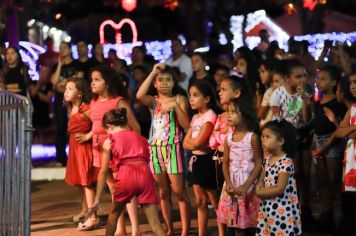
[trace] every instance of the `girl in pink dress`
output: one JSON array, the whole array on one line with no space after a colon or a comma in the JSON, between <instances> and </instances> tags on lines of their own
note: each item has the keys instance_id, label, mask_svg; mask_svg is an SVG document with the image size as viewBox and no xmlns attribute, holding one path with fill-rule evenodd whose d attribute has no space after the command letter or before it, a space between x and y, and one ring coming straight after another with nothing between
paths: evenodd
<instances>
[{"instance_id":1,"label":"girl in pink dress","mask_svg":"<svg viewBox=\"0 0 356 236\"><path fill-rule=\"evenodd\" d=\"M123 84L120 78L113 69L105 65L93 68L91 75L92 80L91 83L91 88L93 95L90 105L90 118L93 123L92 129L90 133L84 135L83 139L88 139L92 137L93 145L94 166L99 167L101 166L101 158L103 151L102 145L108 137L108 135L102 125L102 119L105 113L110 110L116 108L124 108L127 110L128 126L131 130L140 133L140 127L129 105L125 99L127 95L126 89ZM134 197L132 204L128 204L128 211L132 225L132 235L139 235L139 227L137 207L137 201ZM114 179L112 173L108 175L107 183L112 194L114 193ZM120 219L120 223L117 234L126 234L125 229L124 215ZM90 229L90 223L85 223L80 226L85 230Z\"/></svg>"},{"instance_id":2,"label":"girl in pink dress","mask_svg":"<svg viewBox=\"0 0 356 236\"><path fill-rule=\"evenodd\" d=\"M136 195L145 212L149 223L155 235L166 235L160 223L156 205L159 201L156 193L154 181L148 163L150 158L148 141L136 132L130 131L127 125L128 121L125 108L114 109L104 114L102 123L109 135L109 139L106 139L103 145L102 166L100 170L98 181L97 192L95 198L95 206L92 211L97 208L101 194L105 185L105 181L109 172L109 163L111 158L111 167L115 173L115 189L113 195L114 199L107 222L106 233L107 236L114 236L116 228L116 223L119 216L122 212L126 204Z\"/></svg>"},{"instance_id":3,"label":"girl in pink dress","mask_svg":"<svg viewBox=\"0 0 356 236\"><path fill-rule=\"evenodd\" d=\"M95 193L94 190L93 185L96 181L98 173L98 168L94 167L93 164L92 148L91 141L81 139L81 134L89 132L91 129L92 124L88 115L90 98L90 87L84 79L68 79L65 86L64 100L68 108L69 115L68 132L70 136L69 141L69 154L65 178L66 183L72 186L79 186L82 194L82 211L80 215L85 215L88 209L93 206ZM90 220L95 223L96 219L95 214Z\"/></svg>"},{"instance_id":4,"label":"girl in pink dress","mask_svg":"<svg viewBox=\"0 0 356 236\"><path fill-rule=\"evenodd\" d=\"M221 195L217 212L218 222L224 223L229 227L229 231L235 231L234 228L237 229L238 234L244 234L244 230L248 228L255 228L257 224L258 209L259 205L259 200L255 194L255 184L260 172L262 161L262 152L261 143L259 135L259 126L255 111L252 107L251 101L246 99L236 99L229 104L227 120L229 125L234 127L235 131L227 135L224 145L223 170L225 181Z\"/></svg>"}]
</instances>

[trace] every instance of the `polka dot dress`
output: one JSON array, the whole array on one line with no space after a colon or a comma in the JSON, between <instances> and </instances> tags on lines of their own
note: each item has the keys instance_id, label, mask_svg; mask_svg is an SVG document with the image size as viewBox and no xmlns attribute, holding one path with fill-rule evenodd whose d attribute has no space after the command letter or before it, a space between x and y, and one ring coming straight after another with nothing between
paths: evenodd
<instances>
[{"instance_id":1,"label":"polka dot dress","mask_svg":"<svg viewBox=\"0 0 356 236\"><path fill-rule=\"evenodd\" d=\"M300 206L298 201L296 184L293 161L285 155L280 160L270 165L269 162L269 156L264 159L263 167L265 171L265 174L263 182L264 187L271 187L277 185L278 177L278 173L290 173L287 185L284 194L278 196L274 198L262 198L261 201L259 210L257 230L256 235L261 235L263 236L268 235L285 236L301 235L302 232L301 227Z\"/></svg>"}]
</instances>

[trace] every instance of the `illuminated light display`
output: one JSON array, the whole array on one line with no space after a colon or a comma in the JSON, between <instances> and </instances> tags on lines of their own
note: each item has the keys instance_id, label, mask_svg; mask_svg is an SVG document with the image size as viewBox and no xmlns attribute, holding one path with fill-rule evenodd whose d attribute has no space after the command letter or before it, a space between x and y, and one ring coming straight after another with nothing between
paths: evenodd
<instances>
[{"instance_id":1,"label":"illuminated light display","mask_svg":"<svg viewBox=\"0 0 356 236\"><path fill-rule=\"evenodd\" d=\"M37 80L40 78L39 77L36 66L36 62L38 59L39 55L45 52L46 50L42 47L32 43L24 41L20 41L19 43L20 47L19 51L21 55L23 62L28 65L29 69L28 73L32 80ZM8 42L6 42L4 46L8 47Z\"/></svg>"},{"instance_id":2,"label":"illuminated light display","mask_svg":"<svg viewBox=\"0 0 356 236\"><path fill-rule=\"evenodd\" d=\"M290 36L281 28L269 18L264 10L255 11L255 12L247 14L247 24L245 29L245 33L249 32L261 24L265 26L265 28L269 31L271 35L270 39L275 40L279 43L280 47L284 48ZM244 15L238 15L230 17L230 32L234 35L232 42L234 51L238 48L244 45L243 40L243 27ZM260 41L260 37L252 36L252 35L246 37L247 46L251 49L258 45Z\"/></svg>"},{"instance_id":3,"label":"illuminated light display","mask_svg":"<svg viewBox=\"0 0 356 236\"><path fill-rule=\"evenodd\" d=\"M125 18L124 17L117 25L114 21L110 20L103 21L99 28L100 43L103 44L108 44L105 40L104 28L108 25L115 29L116 34L115 35L115 40L116 46L117 56L121 58L122 57L122 53L121 49L122 45L122 35L120 31L123 25L125 24L129 24L131 28L133 37L132 42L132 44L136 45L137 43L138 34L137 30L136 25L131 19Z\"/></svg>"},{"instance_id":4,"label":"illuminated light display","mask_svg":"<svg viewBox=\"0 0 356 236\"><path fill-rule=\"evenodd\" d=\"M134 10L137 6L137 1L135 0L122 0L122 7L125 11L130 12Z\"/></svg>"},{"instance_id":5,"label":"illuminated light display","mask_svg":"<svg viewBox=\"0 0 356 236\"><path fill-rule=\"evenodd\" d=\"M313 11L317 4L318 3L317 0L304 0L303 5L304 8L307 8L311 11Z\"/></svg>"}]
</instances>

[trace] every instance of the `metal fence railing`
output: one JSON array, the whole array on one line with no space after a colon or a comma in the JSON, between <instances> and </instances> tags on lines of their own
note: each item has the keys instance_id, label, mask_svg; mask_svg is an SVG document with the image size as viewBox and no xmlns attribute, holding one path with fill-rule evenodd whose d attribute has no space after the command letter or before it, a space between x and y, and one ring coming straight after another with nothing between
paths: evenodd
<instances>
[{"instance_id":1,"label":"metal fence railing","mask_svg":"<svg viewBox=\"0 0 356 236\"><path fill-rule=\"evenodd\" d=\"M32 104L28 98L10 93L0 89L0 128L1 132L0 139L0 226L0 235L13 236L25 236L30 235L30 208L31 160L32 128Z\"/></svg>"}]
</instances>

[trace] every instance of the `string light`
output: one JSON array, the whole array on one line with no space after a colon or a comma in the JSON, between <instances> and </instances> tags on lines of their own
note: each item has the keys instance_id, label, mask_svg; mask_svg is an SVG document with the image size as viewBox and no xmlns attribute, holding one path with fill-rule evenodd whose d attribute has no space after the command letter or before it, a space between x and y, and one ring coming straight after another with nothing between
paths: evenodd
<instances>
[{"instance_id":1,"label":"string light","mask_svg":"<svg viewBox=\"0 0 356 236\"><path fill-rule=\"evenodd\" d=\"M137 6L137 1L135 0L122 0L122 7L125 11L130 12L134 10Z\"/></svg>"}]
</instances>

